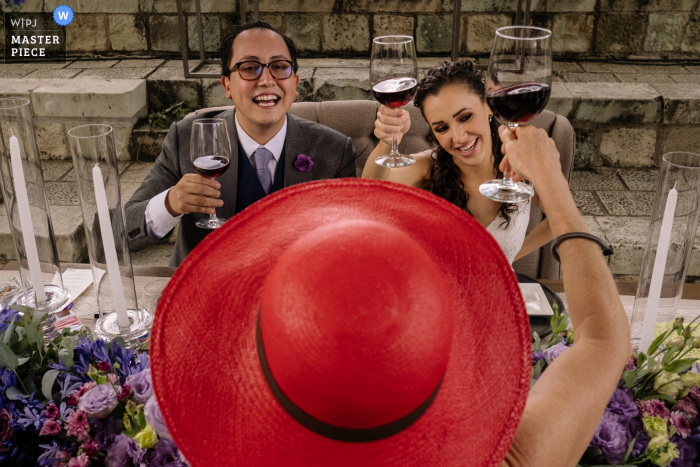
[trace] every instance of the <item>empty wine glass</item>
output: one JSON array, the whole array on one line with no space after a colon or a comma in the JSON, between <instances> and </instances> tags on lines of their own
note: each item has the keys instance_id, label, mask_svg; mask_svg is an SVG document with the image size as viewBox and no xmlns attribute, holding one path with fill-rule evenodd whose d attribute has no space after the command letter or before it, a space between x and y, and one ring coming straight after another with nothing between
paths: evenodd
<instances>
[{"instance_id":1,"label":"empty wine glass","mask_svg":"<svg viewBox=\"0 0 700 467\"><path fill-rule=\"evenodd\" d=\"M510 26L497 29L488 69L486 88L488 104L497 120L505 124L513 131L521 124L525 123L538 114L546 107L550 97L552 74L551 31L543 28L524 26ZM523 182L513 183L511 168L507 163L503 179L487 181L480 186L480 193L496 202L515 203L527 201L535 194L531 186Z\"/></svg>"},{"instance_id":2,"label":"empty wine glass","mask_svg":"<svg viewBox=\"0 0 700 467\"><path fill-rule=\"evenodd\" d=\"M148 283L144 288L142 306L154 316L160 298L170 279L158 279Z\"/></svg>"},{"instance_id":3,"label":"empty wine glass","mask_svg":"<svg viewBox=\"0 0 700 467\"><path fill-rule=\"evenodd\" d=\"M229 166L231 149L226 121L222 119L196 119L192 125L190 147L190 157L196 171L203 177L214 180L225 173ZM216 214L210 214L210 218L198 220L195 225L200 228L213 229L221 227L225 223L226 219L217 218Z\"/></svg>"},{"instance_id":4,"label":"empty wine glass","mask_svg":"<svg viewBox=\"0 0 700 467\"><path fill-rule=\"evenodd\" d=\"M384 36L373 39L370 69L370 85L376 100L382 104L391 107L401 107L411 101L417 86L417 66L415 44L412 36ZM397 146L397 138L395 132L392 136L392 149L390 154L376 158L375 162L381 166L393 168L409 166L416 161L413 157L399 154Z\"/></svg>"}]
</instances>

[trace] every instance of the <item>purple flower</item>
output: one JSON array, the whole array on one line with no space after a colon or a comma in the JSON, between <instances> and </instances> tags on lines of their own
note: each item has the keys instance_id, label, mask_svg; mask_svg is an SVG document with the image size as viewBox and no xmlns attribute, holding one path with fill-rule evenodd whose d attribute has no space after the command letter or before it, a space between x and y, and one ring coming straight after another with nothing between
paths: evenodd
<instances>
[{"instance_id":1,"label":"purple flower","mask_svg":"<svg viewBox=\"0 0 700 467\"><path fill-rule=\"evenodd\" d=\"M296 159L294 164L296 168L300 171L305 172L311 172L314 164L313 160L309 157L303 154L299 154Z\"/></svg>"},{"instance_id":2,"label":"purple flower","mask_svg":"<svg viewBox=\"0 0 700 467\"><path fill-rule=\"evenodd\" d=\"M172 440L171 434L170 435L155 397L152 397L146 404L144 408L144 415L147 422L156 432L159 437Z\"/></svg>"},{"instance_id":3,"label":"purple flower","mask_svg":"<svg viewBox=\"0 0 700 467\"><path fill-rule=\"evenodd\" d=\"M627 429L621 424L617 420L615 416L606 410L597 428L590 445L598 447L602 452L609 463L613 464L619 464L624 458L628 445Z\"/></svg>"},{"instance_id":4,"label":"purple flower","mask_svg":"<svg viewBox=\"0 0 700 467\"><path fill-rule=\"evenodd\" d=\"M134 392L135 397L142 403L146 403L152 395L153 391L151 373L151 369L147 369L130 377L129 384Z\"/></svg>"},{"instance_id":5,"label":"purple flower","mask_svg":"<svg viewBox=\"0 0 700 467\"><path fill-rule=\"evenodd\" d=\"M688 415L692 422L694 421L698 414L697 407L693 402L691 398L687 397L686 398L679 400L676 406L676 410L677 409L687 415Z\"/></svg>"},{"instance_id":6,"label":"purple flower","mask_svg":"<svg viewBox=\"0 0 700 467\"><path fill-rule=\"evenodd\" d=\"M630 458L635 458L642 454L646 449L650 440L649 436L642 430L636 435L636 439Z\"/></svg>"},{"instance_id":7,"label":"purple flower","mask_svg":"<svg viewBox=\"0 0 700 467\"><path fill-rule=\"evenodd\" d=\"M95 421L95 429L97 433L95 439L99 448L106 451L113 443L117 434L121 433L122 429L122 424L120 420L117 420L111 417L107 417L103 419L99 419Z\"/></svg>"},{"instance_id":8,"label":"purple flower","mask_svg":"<svg viewBox=\"0 0 700 467\"><path fill-rule=\"evenodd\" d=\"M607 408L609 412L617 416L618 420L623 423L630 419L635 417L639 414L639 410L635 402L634 396L630 390L626 389L618 389L615 390L608 404Z\"/></svg>"},{"instance_id":9,"label":"purple flower","mask_svg":"<svg viewBox=\"0 0 700 467\"><path fill-rule=\"evenodd\" d=\"M181 462L176 445L173 441L166 439L160 439L156 445L153 452L152 450L149 454L149 467L183 467L186 465Z\"/></svg>"},{"instance_id":10,"label":"purple flower","mask_svg":"<svg viewBox=\"0 0 700 467\"><path fill-rule=\"evenodd\" d=\"M636 369L637 359L634 357L633 357L625 364L624 371L633 371Z\"/></svg>"},{"instance_id":11,"label":"purple flower","mask_svg":"<svg viewBox=\"0 0 700 467\"><path fill-rule=\"evenodd\" d=\"M676 435L671 438L671 442L675 443L679 451L679 457L673 460L669 467L690 467L693 465L698 453L697 448L694 443L688 441L683 439L677 435Z\"/></svg>"},{"instance_id":12,"label":"purple flower","mask_svg":"<svg viewBox=\"0 0 700 467\"><path fill-rule=\"evenodd\" d=\"M688 437L690 435L692 427L691 428L690 422L682 413L677 411L673 411L670 415L670 423L677 428L677 434L684 438Z\"/></svg>"},{"instance_id":13,"label":"purple flower","mask_svg":"<svg viewBox=\"0 0 700 467\"><path fill-rule=\"evenodd\" d=\"M536 351L532 352L532 362L533 366L537 364L539 362L545 359L545 355L543 352L539 351Z\"/></svg>"},{"instance_id":14,"label":"purple flower","mask_svg":"<svg viewBox=\"0 0 700 467\"><path fill-rule=\"evenodd\" d=\"M106 467L131 467L133 464L132 460L134 454L137 454L140 449L133 439L124 434L119 434L115 439L113 443L107 451L106 457L104 460Z\"/></svg>"},{"instance_id":15,"label":"purple flower","mask_svg":"<svg viewBox=\"0 0 700 467\"><path fill-rule=\"evenodd\" d=\"M559 343L545 350L544 351L544 357L548 365L563 352L569 348L562 343Z\"/></svg>"},{"instance_id":16,"label":"purple flower","mask_svg":"<svg viewBox=\"0 0 700 467\"><path fill-rule=\"evenodd\" d=\"M96 386L85 393L79 400L78 407L92 418L100 419L106 417L115 409L118 404L118 399L116 391L112 385L105 383Z\"/></svg>"}]
</instances>

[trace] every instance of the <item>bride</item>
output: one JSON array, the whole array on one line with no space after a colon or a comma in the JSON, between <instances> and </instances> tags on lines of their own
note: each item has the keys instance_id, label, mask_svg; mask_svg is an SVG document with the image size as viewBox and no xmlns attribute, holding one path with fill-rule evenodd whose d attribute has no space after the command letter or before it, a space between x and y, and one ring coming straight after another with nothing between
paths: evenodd
<instances>
[{"instance_id":1,"label":"bride","mask_svg":"<svg viewBox=\"0 0 700 467\"><path fill-rule=\"evenodd\" d=\"M416 161L413 165L403 168L390 169L377 165L375 159L390 152L393 133L397 133L398 142L411 126L410 115L400 108L380 107L375 124L375 135L380 141L365 163L362 178L387 180L424 189L456 205L471 215L492 234L511 263L540 248L553 238L547 218L526 235L526 230L529 222L530 202L515 204L497 203L480 194L479 187L482 183L502 176L499 166L504 156L496 122L485 100L485 88L481 75L469 61L459 62L446 62L431 69L418 86L414 101L431 128L430 138L436 140L439 147L413 155ZM540 205L536 194L531 202Z\"/></svg>"}]
</instances>

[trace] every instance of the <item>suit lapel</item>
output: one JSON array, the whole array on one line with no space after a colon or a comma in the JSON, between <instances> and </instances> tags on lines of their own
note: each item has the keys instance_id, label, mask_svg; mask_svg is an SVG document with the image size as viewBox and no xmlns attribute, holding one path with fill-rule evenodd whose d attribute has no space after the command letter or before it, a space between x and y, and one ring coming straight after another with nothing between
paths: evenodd
<instances>
[{"instance_id":1,"label":"suit lapel","mask_svg":"<svg viewBox=\"0 0 700 467\"><path fill-rule=\"evenodd\" d=\"M221 198L224 202L223 207L216 209L217 215L228 219L234 216L236 208L238 185L238 141L236 127L234 118L235 108L225 118L227 124L231 147L230 160L229 167L226 173L217 180L221 185Z\"/></svg>"},{"instance_id":2,"label":"suit lapel","mask_svg":"<svg viewBox=\"0 0 700 467\"><path fill-rule=\"evenodd\" d=\"M292 186L296 184L308 182L313 180L312 171L308 172L303 172L296 168L294 164L299 154L309 155L309 144L301 128L297 117L288 113L287 116L287 132L285 140L284 182L284 187Z\"/></svg>"}]
</instances>

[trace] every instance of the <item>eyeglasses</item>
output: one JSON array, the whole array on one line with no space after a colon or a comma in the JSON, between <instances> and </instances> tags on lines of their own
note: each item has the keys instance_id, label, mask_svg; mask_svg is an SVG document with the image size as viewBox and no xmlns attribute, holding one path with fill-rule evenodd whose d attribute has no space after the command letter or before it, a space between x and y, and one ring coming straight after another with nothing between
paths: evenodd
<instances>
[{"instance_id":1,"label":"eyeglasses","mask_svg":"<svg viewBox=\"0 0 700 467\"><path fill-rule=\"evenodd\" d=\"M273 78L282 80L291 77L293 70L293 62L288 60L276 60L266 64L255 61L247 61L236 63L230 71L229 75L235 71L238 71L242 79L251 81L259 79L261 76L265 67L268 68Z\"/></svg>"}]
</instances>

